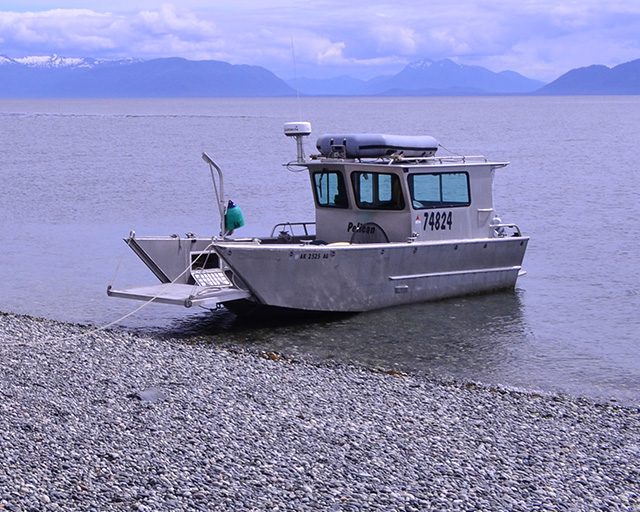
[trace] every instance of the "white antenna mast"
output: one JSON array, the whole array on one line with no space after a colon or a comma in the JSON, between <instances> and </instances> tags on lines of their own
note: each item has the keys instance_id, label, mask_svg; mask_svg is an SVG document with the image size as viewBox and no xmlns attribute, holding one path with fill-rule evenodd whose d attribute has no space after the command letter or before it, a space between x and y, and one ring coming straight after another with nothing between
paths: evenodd
<instances>
[{"instance_id":1,"label":"white antenna mast","mask_svg":"<svg viewBox=\"0 0 640 512\"><path fill-rule=\"evenodd\" d=\"M285 123L284 128L284 134L289 137L293 137L296 139L297 151L297 163L301 164L305 163L305 156L303 144L303 138L311 134L311 127L310 123L301 121L300 93L299 91L297 71L296 65L294 44L293 35L291 35L291 47L294 71L296 86L298 109L298 116L299 122L293 122Z\"/></svg>"},{"instance_id":2,"label":"white antenna mast","mask_svg":"<svg viewBox=\"0 0 640 512\"><path fill-rule=\"evenodd\" d=\"M293 64L295 81L296 87L297 100L298 110L298 120L301 120L300 94L299 88L297 71L296 64L294 44L293 35L291 35L291 47Z\"/></svg>"}]
</instances>

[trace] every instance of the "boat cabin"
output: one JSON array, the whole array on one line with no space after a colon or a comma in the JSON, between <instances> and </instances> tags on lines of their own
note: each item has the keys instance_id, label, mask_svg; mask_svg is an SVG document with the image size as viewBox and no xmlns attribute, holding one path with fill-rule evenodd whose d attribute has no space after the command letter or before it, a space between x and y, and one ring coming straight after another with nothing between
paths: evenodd
<instances>
[{"instance_id":1,"label":"boat cabin","mask_svg":"<svg viewBox=\"0 0 640 512\"><path fill-rule=\"evenodd\" d=\"M317 144L320 155L311 155L311 159L303 163L308 169L314 195L316 215L316 243L373 243L485 238L494 237L499 219L494 218L492 191L493 170L506 166L507 162L492 162L483 157L435 156L438 145L434 137L406 137L371 134L360 135L326 135L319 138Z\"/></svg>"}]
</instances>

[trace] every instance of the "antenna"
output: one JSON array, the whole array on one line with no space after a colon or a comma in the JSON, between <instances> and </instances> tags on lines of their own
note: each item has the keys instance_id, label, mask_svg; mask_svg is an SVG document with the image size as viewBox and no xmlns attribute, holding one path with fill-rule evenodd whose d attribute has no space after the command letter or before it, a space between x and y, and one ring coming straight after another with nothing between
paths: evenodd
<instances>
[{"instance_id":1,"label":"antenna","mask_svg":"<svg viewBox=\"0 0 640 512\"><path fill-rule=\"evenodd\" d=\"M311 134L311 123L299 121L300 122L289 122L284 124L284 134L289 137L293 137L296 139L297 151L297 164L305 164L305 157L303 143L303 138ZM298 119L301 119L300 93L299 91L297 70L296 65L293 35L291 35L291 47L294 71L296 87L298 111Z\"/></svg>"},{"instance_id":2,"label":"antenna","mask_svg":"<svg viewBox=\"0 0 640 512\"><path fill-rule=\"evenodd\" d=\"M311 124L307 122L290 122L284 124L284 134L289 137L293 137L296 139L297 147L297 163L301 164L305 162L305 158L303 146L303 138L311 134Z\"/></svg>"},{"instance_id":3,"label":"antenna","mask_svg":"<svg viewBox=\"0 0 640 512\"><path fill-rule=\"evenodd\" d=\"M297 100L298 110L298 119L301 120L300 92L299 88L297 71L296 64L294 44L293 35L291 35L291 47L293 64L295 81L296 87Z\"/></svg>"}]
</instances>

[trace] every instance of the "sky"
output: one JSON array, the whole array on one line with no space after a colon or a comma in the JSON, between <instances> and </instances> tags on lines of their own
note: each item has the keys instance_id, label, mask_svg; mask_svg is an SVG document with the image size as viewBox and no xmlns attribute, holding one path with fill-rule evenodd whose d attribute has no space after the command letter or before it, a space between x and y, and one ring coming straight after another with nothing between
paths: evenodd
<instances>
[{"instance_id":1,"label":"sky","mask_svg":"<svg viewBox=\"0 0 640 512\"><path fill-rule=\"evenodd\" d=\"M343 75L364 79L400 72L407 64L427 58L435 61L448 58L460 64L482 66L494 71L511 70L548 83L571 69L596 64L612 66L640 58L640 0L185 0L163 3L146 0L3 0L0 4L0 54L13 58L54 54L64 57L89 57L97 59L182 57L191 60L219 60L231 63L263 66L282 78L328 78Z\"/></svg>"}]
</instances>

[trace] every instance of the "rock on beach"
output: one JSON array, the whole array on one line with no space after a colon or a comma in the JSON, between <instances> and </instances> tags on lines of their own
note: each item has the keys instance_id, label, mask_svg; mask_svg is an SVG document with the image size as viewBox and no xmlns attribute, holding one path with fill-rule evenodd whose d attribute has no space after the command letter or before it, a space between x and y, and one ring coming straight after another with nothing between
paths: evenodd
<instances>
[{"instance_id":1,"label":"rock on beach","mask_svg":"<svg viewBox=\"0 0 640 512\"><path fill-rule=\"evenodd\" d=\"M63 510L67 511L316 510L336 511L489 510L640 510L640 411L636 408L559 396L546 396L467 383L440 382L422 377L382 372L356 366L293 361L276 354L264 354L114 330L96 332L89 327L0 312L0 511Z\"/></svg>"}]
</instances>

